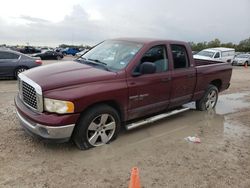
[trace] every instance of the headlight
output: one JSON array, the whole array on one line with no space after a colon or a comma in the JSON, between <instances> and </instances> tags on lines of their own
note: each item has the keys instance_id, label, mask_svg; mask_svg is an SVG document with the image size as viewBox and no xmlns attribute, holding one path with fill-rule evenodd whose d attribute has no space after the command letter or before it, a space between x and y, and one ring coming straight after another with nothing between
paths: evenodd
<instances>
[{"instance_id":1,"label":"headlight","mask_svg":"<svg viewBox=\"0 0 250 188\"><path fill-rule=\"evenodd\" d=\"M74 104L72 102L68 101L56 100L54 99L44 98L44 106L45 110L49 112L53 112L61 114L68 113L73 113L74 111Z\"/></svg>"}]
</instances>

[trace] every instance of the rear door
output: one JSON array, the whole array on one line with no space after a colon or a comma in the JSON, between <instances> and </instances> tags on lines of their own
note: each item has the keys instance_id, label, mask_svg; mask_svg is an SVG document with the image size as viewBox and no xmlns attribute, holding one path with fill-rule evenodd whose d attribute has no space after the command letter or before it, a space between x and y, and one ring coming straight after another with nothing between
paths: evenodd
<instances>
[{"instance_id":1,"label":"rear door","mask_svg":"<svg viewBox=\"0 0 250 188\"><path fill-rule=\"evenodd\" d=\"M5 51L0 52L0 76L14 76L14 72L17 66L18 60L20 57L21 56L14 53Z\"/></svg>"},{"instance_id":2,"label":"rear door","mask_svg":"<svg viewBox=\"0 0 250 188\"><path fill-rule=\"evenodd\" d=\"M152 74L147 74L128 78L129 96L129 119L135 118L143 116L154 113L167 108L169 103L171 82L171 73L169 70L169 63L167 55L166 44L160 44L162 45L157 45L150 48L142 57L140 61L134 71L139 73L139 67L141 63L148 62L153 62L156 66L156 72Z\"/></svg>"},{"instance_id":3,"label":"rear door","mask_svg":"<svg viewBox=\"0 0 250 188\"><path fill-rule=\"evenodd\" d=\"M173 68L171 77L172 79L170 102L169 108L170 107L175 107L183 104L189 102L192 98L195 87L196 81L196 72L195 67L191 64L189 55L185 46L186 45L178 44L170 44L171 54L171 59L173 63Z\"/></svg>"}]
</instances>

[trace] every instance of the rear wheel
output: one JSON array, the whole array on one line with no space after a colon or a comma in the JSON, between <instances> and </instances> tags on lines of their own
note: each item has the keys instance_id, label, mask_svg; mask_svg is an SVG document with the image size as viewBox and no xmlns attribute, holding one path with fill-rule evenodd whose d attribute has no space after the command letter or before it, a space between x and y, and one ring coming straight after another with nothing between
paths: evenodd
<instances>
[{"instance_id":1,"label":"rear wheel","mask_svg":"<svg viewBox=\"0 0 250 188\"><path fill-rule=\"evenodd\" d=\"M215 108L216 104L217 104L218 96L218 91L217 87L213 85L209 85L209 86L206 91L202 98L201 99L196 101L196 109L199 110L203 111L207 110L211 110L211 109Z\"/></svg>"},{"instance_id":2,"label":"rear wheel","mask_svg":"<svg viewBox=\"0 0 250 188\"><path fill-rule=\"evenodd\" d=\"M25 67L20 67L16 69L14 75L15 73L15 78L17 79L18 78L18 74L19 74L29 69Z\"/></svg>"},{"instance_id":3,"label":"rear wheel","mask_svg":"<svg viewBox=\"0 0 250 188\"><path fill-rule=\"evenodd\" d=\"M73 140L76 145L79 149L88 149L92 147L102 146L103 145L108 143L116 138L120 128L120 118L116 110L113 108L107 105L99 105L93 107L83 114L80 118L78 122L74 131L73 138Z\"/></svg>"}]
</instances>

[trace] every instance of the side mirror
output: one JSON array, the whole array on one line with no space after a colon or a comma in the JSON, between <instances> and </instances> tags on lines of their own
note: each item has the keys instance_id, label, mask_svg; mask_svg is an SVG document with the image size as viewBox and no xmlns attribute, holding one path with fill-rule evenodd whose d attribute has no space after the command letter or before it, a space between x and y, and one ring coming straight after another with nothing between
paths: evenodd
<instances>
[{"instance_id":1,"label":"side mirror","mask_svg":"<svg viewBox=\"0 0 250 188\"><path fill-rule=\"evenodd\" d=\"M156 72L156 65L154 63L150 62L145 62L141 64L139 68L139 72L142 74L152 74Z\"/></svg>"}]
</instances>

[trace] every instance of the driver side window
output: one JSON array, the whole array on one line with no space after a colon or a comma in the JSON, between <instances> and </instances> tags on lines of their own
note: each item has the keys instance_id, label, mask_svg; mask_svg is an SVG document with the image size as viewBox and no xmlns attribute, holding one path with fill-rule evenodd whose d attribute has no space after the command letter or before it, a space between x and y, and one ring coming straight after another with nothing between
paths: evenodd
<instances>
[{"instance_id":1,"label":"driver side window","mask_svg":"<svg viewBox=\"0 0 250 188\"><path fill-rule=\"evenodd\" d=\"M164 72L168 70L168 60L166 52L166 50L165 46L161 45L153 47L150 49L145 53L140 61L140 65L145 62L150 62L155 64L156 68L156 73Z\"/></svg>"},{"instance_id":2,"label":"driver side window","mask_svg":"<svg viewBox=\"0 0 250 188\"><path fill-rule=\"evenodd\" d=\"M214 57L215 58L220 58L220 56L219 52L217 52Z\"/></svg>"}]
</instances>

